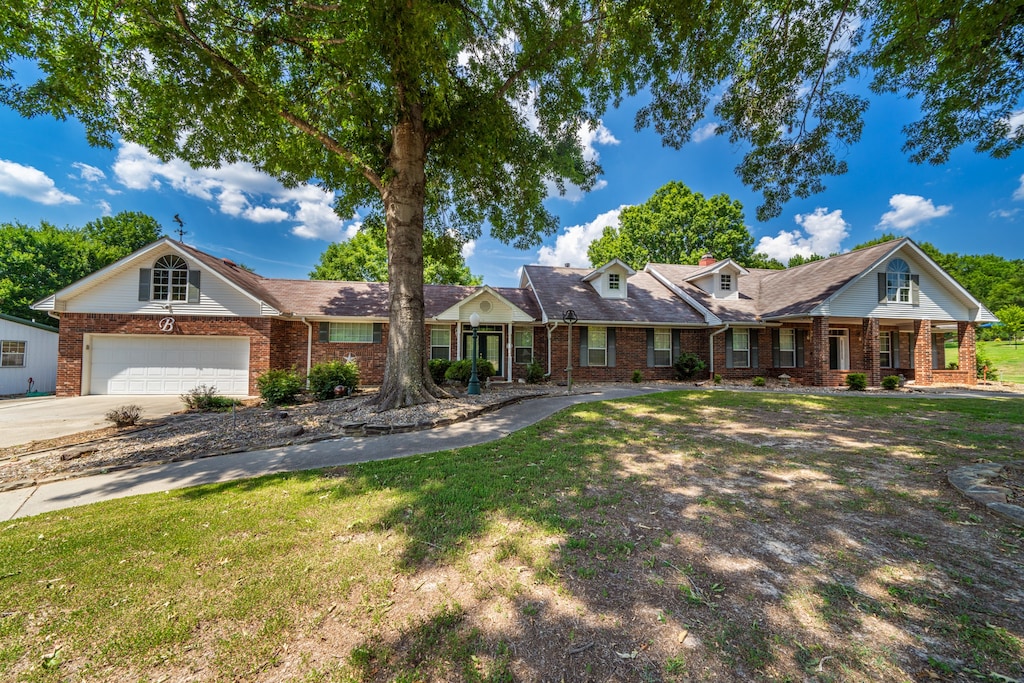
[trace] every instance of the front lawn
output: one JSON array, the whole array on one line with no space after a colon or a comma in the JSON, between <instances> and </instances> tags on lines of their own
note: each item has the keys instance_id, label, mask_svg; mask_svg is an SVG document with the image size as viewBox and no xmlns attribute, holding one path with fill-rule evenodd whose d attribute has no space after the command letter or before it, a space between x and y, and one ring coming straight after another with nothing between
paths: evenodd
<instances>
[{"instance_id":1,"label":"front lawn","mask_svg":"<svg viewBox=\"0 0 1024 683\"><path fill-rule=\"evenodd\" d=\"M1024 383L1024 342L1016 346L1011 342L1005 341L979 342L978 347L981 352L988 357L999 371L999 379L1006 382Z\"/></svg>"},{"instance_id":2,"label":"front lawn","mask_svg":"<svg viewBox=\"0 0 1024 683\"><path fill-rule=\"evenodd\" d=\"M713 392L674 393L579 406L490 445L394 461L215 485L121 500L10 522L0 529L0 680L512 681L555 680L744 680L803 681L1005 680L1024 677L1024 533L966 501L945 483L948 470L981 458L998 461L1024 458L1024 411L1019 400Z\"/></svg>"}]
</instances>

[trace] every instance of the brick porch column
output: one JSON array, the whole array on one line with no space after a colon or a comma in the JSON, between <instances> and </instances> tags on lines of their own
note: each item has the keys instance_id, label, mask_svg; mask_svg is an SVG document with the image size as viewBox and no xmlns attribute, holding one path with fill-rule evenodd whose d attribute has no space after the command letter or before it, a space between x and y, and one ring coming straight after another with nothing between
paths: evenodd
<instances>
[{"instance_id":1,"label":"brick porch column","mask_svg":"<svg viewBox=\"0 0 1024 683\"><path fill-rule=\"evenodd\" d=\"M879 322L877 318L870 317L863 320L862 327L863 362L868 386L881 386L880 348L880 335Z\"/></svg>"},{"instance_id":2,"label":"brick porch column","mask_svg":"<svg viewBox=\"0 0 1024 683\"><path fill-rule=\"evenodd\" d=\"M915 345L913 351L914 355L915 383L919 385L929 385L933 384L932 361L932 329L930 320L914 320Z\"/></svg>"},{"instance_id":3,"label":"brick porch column","mask_svg":"<svg viewBox=\"0 0 1024 683\"><path fill-rule=\"evenodd\" d=\"M977 384L976 328L974 323L966 322L958 322L959 366L960 370L967 372L966 382L971 385Z\"/></svg>"},{"instance_id":4,"label":"brick porch column","mask_svg":"<svg viewBox=\"0 0 1024 683\"><path fill-rule=\"evenodd\" d=\"M829 375L829 318L824 316L812 317L811 340L811 355L810 362L813 372L813 386L827 386Z\"/></svg>"}]
</instances>

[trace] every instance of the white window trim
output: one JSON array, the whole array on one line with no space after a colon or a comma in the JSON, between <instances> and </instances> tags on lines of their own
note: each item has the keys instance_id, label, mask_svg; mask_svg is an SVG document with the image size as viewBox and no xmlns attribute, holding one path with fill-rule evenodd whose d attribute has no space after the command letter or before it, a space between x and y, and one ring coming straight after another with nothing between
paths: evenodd
<instances>
[{"instance_id":1,"label":"white window trim","mask_svg":"<svg viewBox=\"0 0 1024 683\"><path fill-rule=\"evenodd\" d=\"M25 368L27 355L27 342L20 340L2 340L0 343L0 367L5 368ZM21 359L21 364L9 364L5 362L8 358L12 358L20 355ZM10 344L20 344L21 351L5 350L4 346Z\"/></svg>"},{"instance_id":2,"label":"white window trim","mask_svg":"<svg viewBox=\"0 0 1024 683\"><path fill-rule=\"evenodd\" d=\"M608 362L607 335L607 327L589 327L588 332L588 366L593 367L607 367ZM604 338L601 346L594 346L594 331L600 330ZM592 353L598 350L603 352L603 359L601 363L594 362Z\"/></svg>"},{"instance_id":3,"label":"white window trim","mask_svg":"<svg viewBox=\"0 0 1024 683\"><path fill-rule=\"evenodd\" d=\"M154 263L151 275L151 301L182 302L188 302L189 274L187 264L184 260L176 256L163 256ZM166 260L174 267L161 267L157 265ZM163 295L158 294L158 289L164 289Z\"/></svg>"},{"instance_id":4,"label":"white window trim","mask_svg":"<svg viewBox=\"0 0 1024 683\"><path fill-rule=\"evenodd\" d=\"M724 292L732 292L732 274L726 273L720 273L720 290Z\"/></svg>"},{"instance_id":5,"label":"white window trim","mask_svg":"<svg viewBox=\"0 0 1024 683\"><path fill-rule=\"evenodd\" d=\"M797 356L796 329L790 328L779 329L779 368L793 368L797 367ZM792 348L784 348L784 337L788 337L792 344ZM784 360L787 353L791 355L791 360Z\"/></svg>"},{"instance_id":6,"label":"white window trim","mask_svg":"<svg viewBox=\"0 0 1024 683\"><path fill-rule=\"evenodd\" d=\"M661 329L655 328L653 336L654 344L654 367L672 367L672 331L668 329ZM667 352L668 359L667 363L659 363L658 359L659 352L663 353ZM659 336L663 337L662 338L663 347L659 347Z\"/></svg>"},{"instance_id":7,"label":"white window trim","mask_svg":"<svg viewBox=\"0 0 1024 683\"><path fill-rule=\"evenodd\" d=\"M892 331L881 331L879 334L879 362L880 368L887 369L893 369L892 341ZM884 345L888 348L883 348L883 340L886 340Z\"/></svg>"},{"instance_id":8,"label":"white window trim","mask_svg":"<svg viewBox=\"0 0 1024 683\"><path fill-rule=\"evenodd\" d=\"M734 328L732 336L732 362L733 368L751 368L750 349L750 330L746 328ZM741 365L737 360L737 352L745 354L746 361ZM737 337L743 337L746 341L745 347L738 347L737 342Z\"/></svg>"},{"instance_id":9,"label":"white window trim","mask_svg":"<svg viewBox=\"0 0 1024 683\"><path fill-rule=\"evenodd\" d=\"M513 328L513 363L519 365L527 365L533 362L534 356L533 350L534 348L534 333L532 329L528 328ZM530 361L520 361L518 353L520 349L529 349L530 353ZM518 334L527 333L530 337L530 342L529 346L519 344Z\"/></svg>"},{"instance_id":10,"label":"white window trim","mask_svg":"<svg viewBox=\"0 0 1024 683\"><path fill-rule=\"evenodd\" d=\"M328 341L331 343L373 343L373 323L345 322L330 322L328 330ZM364 328L369 331L368 339L344 339L335 337L335 331L338 330L338 336L341 337L341 332L344 328L341 326L350 326L350 329Z\"/></svg>"},{"instance_id":11,"label":"white window trim","mask_svg":"<svg viewBox=\"0 0 1024 683\"><path fill-rule=\"evenodd\" d=\"M889 263L886 270L886 301L892 303L912 303L912 281L910 267L906 262L901 259L897 259ZM893 267L897 262L901 263L907 267L907 271L899 270L894 270Z\"/></svg>"},{"instance_id":12,"label":"white window trim","mask_svg":"<svg viewBox=\"0 0 1024 683\"><path fill-rule=\"evenodd\" d=\"M451 360L451 330L449 326L434 325L430 327L430 359L434 359ZM448 340L446 344L434 344L434 331L446 333ZM434 349L445 349L443 357L434 355Z\"/></svg>"}]
</instances>

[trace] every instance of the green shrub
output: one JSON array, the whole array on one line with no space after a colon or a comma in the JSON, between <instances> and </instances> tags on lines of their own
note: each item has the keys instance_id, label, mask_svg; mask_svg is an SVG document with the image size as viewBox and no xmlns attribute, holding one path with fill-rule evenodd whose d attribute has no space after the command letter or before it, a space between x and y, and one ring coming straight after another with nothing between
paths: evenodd
<instances>
[{"instance_id":1,"label":"green shrub","mask_svg":"<svg viewBox=\"0 0 1024 683\"><path fill-rule=\"evenodd\" d=\"M867 385L867 376L863 373L851 373L846 376L845 384L850 390L857 391L862 391L866 389Z\"/></svg>"},{"instance_id":2,"label":"green shrub","mask_svg":"<svg viewBox=\"0 0 1024 683\"><path fill-rule=\"evenodd\" d=\"M534 360L527 367L526 378L526 382L532 384L543 382L545 379L544 367L538 361Z\"/></svg>"},{"instance_id":3,"label":"green shrub","mask_svg":"<svg viewBox=\"0 0 1024 683\"><path fill-rule=\"evenodd\" d=\"M673 364L677 378L681 380L688 380L692 379L706 368L706 364L694 353L687 352L680 355Z\"/></svg>"},{"instance_id":4,"label":"green shrub","mask_svg":"<svg viewBox=\"0 0 1024 683\"><path fill-rule=\"evenodd\" d=\"M105 414L105 418L119 428L136 425L141 418L142 410L141 406L133 404L116 407L110 410Z\"/></svg>"},{"instance_id":5,"label":"green shrub","mask_svg":"<svg viewBox=\"0 0 1024 683\"><path fill-rule=\"evenodd\" d=\"M237 400L217 394L217 388L213 386L208 386L204 384L195 387L185 394L179 395L187 410L194 410L202 412L213 412L224 411L239 403Z\"/></svg>"},{"instance_id":6,"label":"green shrub","mask_svg":"<svg viewBox=\"0 0 1024 683\"><path fill-rule=\"evenodd\" d=\"M889 390L893 390L897 389L900 385L900 380L899 376L895 375L891 375L883 378L881 383L883 388Z\"/></svg>"},{"instance_id":7,"label":"green shrub","mask_svg":"<svg viewBox=\"0 0 1024 683\"><path fill-rule=\"evenodd\" d=\"M345 387L346 393L351 394L357 387L359 383L359 368L354 362L350 363L335 360L316 364L311 368L308 376L309 390L317 400L328 400L334 398L338 395L335 390L339 386Z\"/></svg>"},{"instance_id":8,"label":"green shrub","mask_svg":"<svg viewBox=\"0 0 1024 683\"><path fill-rule=\"evenodd\" d=\"M445 376L447 369L451 366L451 361L446 359L430 359L428 362L428 368L431 376L435 384L439 386L445 384Z\"/></svg>"},{"instance_id":9,"label":"green shrub","mask_svg":"<svg viewBox=\"0 0 1024 683\"><path fill-rule=\"evenodd\" d=\"M723 379L721 375L717 373L713 375L713 380L714 384L719 385L722 383Z\"/></svg>"},{"instance_id":10,"label":"green shrub","mask_svg":"<svg viewBox=\"0 0 1024 683\"><path fill-rule=\"evenodd\" d=\"M754 387L766 387L766 379L762 376L758 376L753 378L752 382Z\"/></svg>"},{"instance_id":11,"label":"green shrub","mask_svg":"<svg viewBox=\"0 0 1024 683\"><path fill-rule=\"evenodd\" d=\"M993 381L998 380L999 374L998 370L987 356L986 357L980 349L976 351L976 366L977 370L976 374L978 379L983 379L987 376L987 379ZM987 365L987 375L985 371Z\"/></svg>"},{"instance_id":12,"label":"green shrub","mask_svg":"<svg viewBox=\"0 0 1024 683\"><path fill-rule=\"evenodd\" d=\"M460 383L465 385L469 383L472 370L472 359L463 359L463 360L452 362L445 374L445 378L450 381ZM477 378L482 382L496 373L495 369L492 363L488 360L477 360Z\"/></svg>"},{"instance_id":13,"label":"green shrub","mask_svg":"<svg viewBox=\"0 0 1024 683\"><path fill-rule=\"evenodd\" d=\"M632 372L631 381L634 383L641 383L643 380L643 374L638 368Z\"/></svg>"},{"instance_id":14,"label":"green shrub","mask_svg":"<svg viewBox=\"0 0 1024 683\"><path fill-rule=\"evenodd\" d=\"M257 380L258 389L262 398L271 405L277 405L294 401L295 397L302 391L304 383L300 374L296 370L272 369L260 376Z\"/></svg>"}]
</instances>

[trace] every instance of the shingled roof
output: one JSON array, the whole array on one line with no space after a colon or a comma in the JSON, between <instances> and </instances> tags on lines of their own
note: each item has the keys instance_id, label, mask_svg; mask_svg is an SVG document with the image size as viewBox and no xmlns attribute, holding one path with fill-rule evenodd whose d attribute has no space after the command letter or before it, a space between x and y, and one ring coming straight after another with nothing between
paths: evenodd
<instances>
[{"instance_id":1,"label":"shingled roof","mask_svg":"<svg viewBox=\"0 0 1024 683\"><path fill-rule=\"evenodd\" d=\"M588 283L582 280L592 269L531 266L524 266L525 274L535 293L544 312L550 319L559 320L566 310L573 309L581 322L627 322L640 324L705 325L704 316L678 297L648 273L639 272L627 279L627 299L605 299Z\"/></svg>"}]
</instances>

